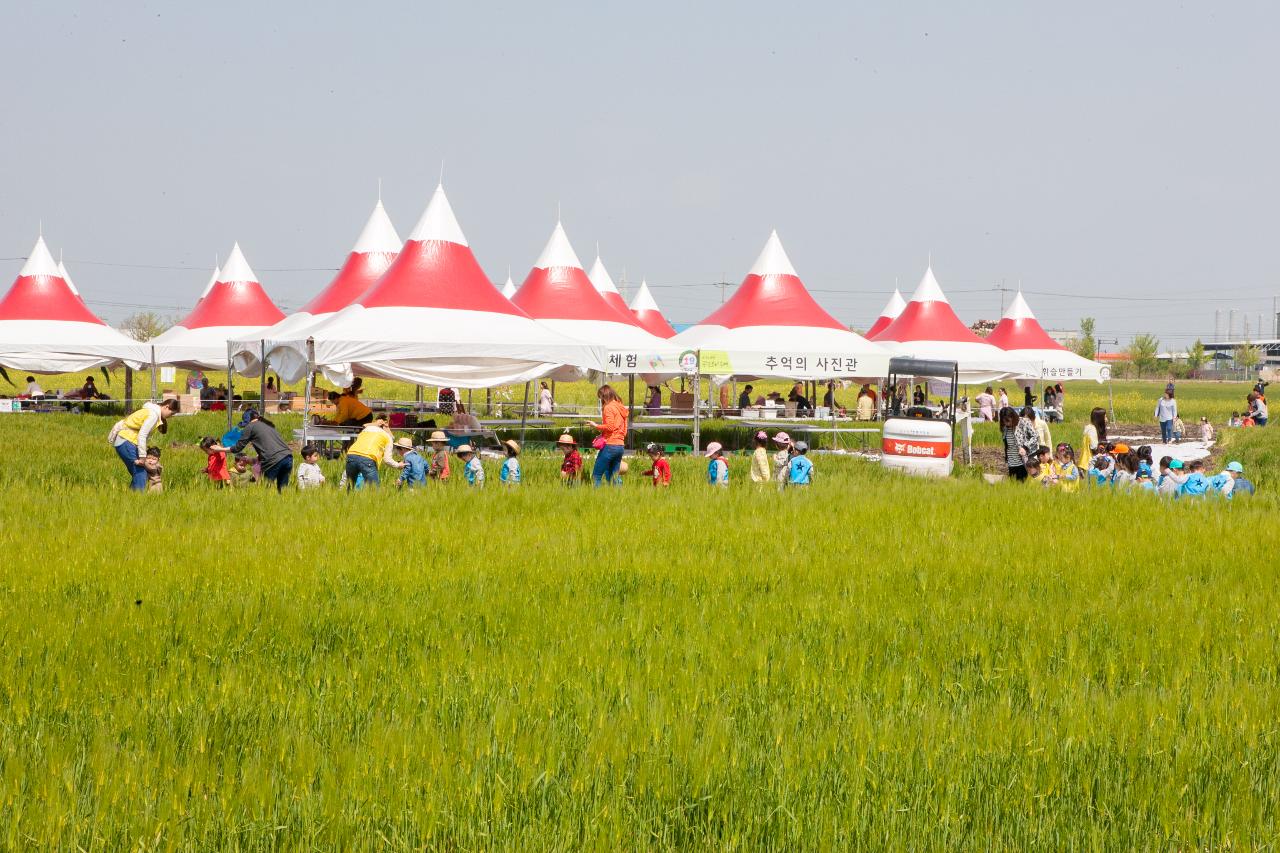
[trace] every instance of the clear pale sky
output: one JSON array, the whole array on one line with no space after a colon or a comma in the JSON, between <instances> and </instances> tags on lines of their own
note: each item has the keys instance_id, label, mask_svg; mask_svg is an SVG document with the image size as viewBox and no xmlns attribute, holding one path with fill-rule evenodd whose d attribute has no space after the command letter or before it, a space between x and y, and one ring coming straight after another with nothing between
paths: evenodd
<instances>
[{"instance_id":1,"label":"clear pale sky","mask_svg":"<svg viewBox=\"0 0 1280 853\"><path fill-rule=\"evenodd\" d=\"M673 322L696 322L720 301L720 279L738 283L775 226L802 278L831 312L859 328L869 326L897 280L909 297L931 252L936 273L964 321L999 317L999 284L1022 287L1046 327L1074 328L1082 315L1095 315L1103 339L1154 331L1167 348L1214 335L1214 308L1233 309L1267 325L1280 282L1275 255L1280 189L1280 6L1272 4L775 3L20 3L6 4L0 168L0 271L10 281L42 226L91 305L112 322L142 306L184 314L203 287L214 259L238 240L272 297L289 310L327 283L328 272L273 269L338 267L376 199L376 181L403 237L418 219L444 165L445 187L477 257L494 280L523 279L555 223L557 204L579 256L589 266L597 240L615 279L646 277ZM180 267L152 270L104 263Z\"/></svg>"}]
</instances>

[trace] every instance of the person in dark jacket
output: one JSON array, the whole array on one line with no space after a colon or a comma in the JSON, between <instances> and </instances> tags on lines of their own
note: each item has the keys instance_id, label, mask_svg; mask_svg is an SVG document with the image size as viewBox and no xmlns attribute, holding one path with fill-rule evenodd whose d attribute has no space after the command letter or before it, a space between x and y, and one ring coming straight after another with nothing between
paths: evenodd
<instances>
[{"instance_id":1,"label":"person in dark jacket","mask_svg":"<svg viewBox=\"0 0 1280 853\"><path fill-rule=\"evenodd\" d=\"M216 449L233 455L238 454L247 446L252 445L257 454L263 477L266 482L276 482L278 493L289 485L293 468L292 452L275 428L274 424L262 417L256 410L250 409L245 414L240 438L233 447L217 446Z\"/></svg>"}]
</instances>

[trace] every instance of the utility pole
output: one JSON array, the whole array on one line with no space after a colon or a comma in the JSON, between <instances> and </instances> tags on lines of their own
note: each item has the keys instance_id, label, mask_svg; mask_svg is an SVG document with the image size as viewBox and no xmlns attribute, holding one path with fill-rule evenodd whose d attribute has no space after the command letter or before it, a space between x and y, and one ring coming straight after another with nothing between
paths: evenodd
<instances>
[{"instance_id":1,"label":"utility pole","mask_svg":"<svg viewBox=\"0 0 1280 853\"><path fill-rule=\"evenodd\" d=\"M726 290L730 283L724 280L725 276L722 273L722 280L716 283L719 287L721 292L721 304L724 304L726 300Z\"/></svg>"}]
</instances>

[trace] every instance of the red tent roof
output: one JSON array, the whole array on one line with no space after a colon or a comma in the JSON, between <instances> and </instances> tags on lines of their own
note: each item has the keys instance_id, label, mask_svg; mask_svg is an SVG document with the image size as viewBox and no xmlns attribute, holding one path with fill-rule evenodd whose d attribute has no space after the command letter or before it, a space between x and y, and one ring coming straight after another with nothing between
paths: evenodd
<instances>
[{"instance_id":1,"label":"red tent roof","mask_svg":"<svg viewBox=\"0 0 1280 853\"><path fill-rule=\"evenodd\" d=\"M523 312L517 308L494 287L476 260L458 223L442 186L438 186L431 200L408 240L384 275L357 303L366 307L421 307L479 311L523 316Z\"/></svg>"},{"instance_id":2,"label":"red tent roof","mask_svg":"<svg viewBox=\"0 0 1280 853\"><path fill-rule=\"evenodd\" d=\"M220 327L271 326L283 319L285 315L270 299L247 262L237 242L234 247L217 280L206 292L189 315L176 325L189 329Z\"/></svg>"},{"instance_id":3,"label":"red tent roof","mask_svg":"<svg viewBox=\"0 0 1280 853\"><path fill-rule=\"evenodd\" d=\"M86 305L59 270L42 238L40 236L10 289L0 301L0 320L53 320L82 322L105 325Z\"/></svg>"},{"instance_id":4,"label":"red tent roof","mask_svg":"<svg viewBox=\"0 0 1280 853\"><path fill-rule=\"evenodd\" d=\"M700 325L717 325L729 328L753 326L810 326L846 330L847 328L821 307L808 292L788 258L775 230L768 239L763 250L742 283L731 298L703 321Z\"/></svg>"},{"instance_id":5,"label":"red tent roof","mask_svg":"<svg viewBox=\"0 0 1280 853\"><path fill-rule=\"evenodd\" d=\"M642 280L640 288L629 307L640 326L656 336L663 338L670 338L675 336L676 332L666 319L660 310L647 285L647 281Z\"/></svg>"},{"instance_id":6,"label":"red tent roof","mask_svg":"<svg viewBox=\"0 0 1280 853\"><path fill-rule=\"evenodd\" d=\"M299 311L314 315L332 313L343 309L361 297L390 267L401 247L402 243L380 200L379 200L343 266L327 286Z\"/></svg>"},{"instance_id":7,"label":"red tent roof","mask_svg":"<svg viewBox=\"0 0 1280 853\"><path fill-rule=\"evenodd\" d=\"M899 316L907 304L897 288L895 290L878 317L866 334L867 338L873 338L882 331L895 319Z\"/></svg>"},{"instance_id":8,"label":"red tent roof","mask_svg":"<svg viewBox=\"0 0 1280 853\"><path fill-rule=\"evenodd\" d=\"M900 315L876 334L867 336L872 340L901 342L920 341L936 341L986 343L965 326L955 313L942 291L930 267L926 271L919 285Z\"/></svg>"},{"instance_id":9,"label":"red tent roof","mask_svg":"<svg viewBox=\"0 0 1280 853\"><path fill-rule=\"evenodd\" d=\"M987 342L1007 350L1031 349L1040 350L1066 350L1066 348L1049 336L1040 325L1019 291L996 327L987 338Z\"/></svg>"},{"instance_id":10,"label":"red tent roof","mask_svg":"<svg viewBox=\"0 0 1280 853\"><path fill-rule=\"evenodd\" d=\"M592 320L618 322L637 326L636 319L624 305L621 311L610 305L591 282L569 242L562 225L558 222L548 242L533 268L511 301L535 319Z\"/></svg>"}]
</instances>

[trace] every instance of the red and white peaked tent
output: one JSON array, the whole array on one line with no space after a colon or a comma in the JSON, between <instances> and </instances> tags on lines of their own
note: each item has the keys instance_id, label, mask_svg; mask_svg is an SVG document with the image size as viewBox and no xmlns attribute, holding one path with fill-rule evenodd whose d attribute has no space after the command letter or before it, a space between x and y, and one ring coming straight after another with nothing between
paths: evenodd
<instances>
[{"instance_id":1,"label":"red and white peaked tent","mask_svg":"<svg viewBox=\"0 0 1280 853\"><path fill-rule=\"evenodd\" d=\"M279 373L285 382L295 382L307 374L308 343L314 351L313 363L335 384L346 386L359 373L421 384L476 388L534 380L565 364L600 370L605 360L603 350L568 338L535 322L496 289L475 259L442 187L437 187L428 206L392 265L373 287L351 305L308 330L303 339L279 343L300 353L300 371Z\"/></svg>"},{"instance_id":2,"label":"red and white peaked tent","mask_svg":"<svg viewBox=\"0 0 1280 853\"><path fill-rule=\"evenodd\" d=\"M285 314L271 301L236 243L212 285L208 287L191 312L177 324L150 342L154 352L154 364L168 364L190 369L215 369L228 366L228 341L251 338L284 319Z\"/></svg>"},{"instance_id":3,"label":"red and white peaked tent","mask_svg":"<svg viewBox=\"0 0 1280 853\"><path fill-rule=\"evenodd\" d=\"M631 322L635 322L630 311L598 254L588 274L588 278L605 302Z\"/></svg>"},{"instance_id":4,"label":"red and white peaked tent","mask_svg":"<svg viewBox=\"0 0 1280 853\"><path fill-rule=\"evenodd\" d=\"M305 336L305 330L321 322L354 302L372 287L390 267L401 248L402 242L380 199L360 233L346 260L330 283L303 307L280 322L249 339L232 341L233 360L235 371L250 378L261 374L261 364L264 353L268 366L278 372L292 375L305 368L305 358L302 364L296 363L300 356L294 348L277 346L277 342L294 340Z\"/></svg>"},{"instance_id":5,"label":"red and white peaked tent","mask_svg":"<svg viewBox=\"0 0 1280 853\"><path fill-rule=\"evenodd\" d=\"M887 373L888 355L882 348L849 330L813 300L790 261L774 230L752 267L731 298L700 323L678 334L673 340L684 349L700 351L704 372L727 375L812 379L883 376Z\"/></svg>"},{"instance_id":6,"label":"red and white peaked tent","mask_svg":"<svg viewBox=\"0 0 1280 853\"><path fill-rule=\"evenodd\" d=\"M878 317L866 334L867 338L872 339L882 331L901 314L907 303L902 296L899 289L896 288Z\"/></svg>"},{"instance_id":7,"label":"red and white peaked tent","mask_svg":"<svg viewBox=\"0 0 1280 853\"><path fill-rule=\"evenodd\" d=\"M146 347L109 326L92 312L52 257L43 239L39 237L13 284L0 300L0 366L26 372L53 374L95 369L121 361L136 367L148 360Z\"/></svg>"},{"instance_id":8,"label":"red and white peaked tent","mask_svg":"<svg viewBox=\"0 0 1280 853\"><path fill-rule=\"evenodd\" d=\"M1007 352L982 339L965 326L953 310L929 266L900 315L872 338L897 356L957 362L961 383L976 383L1039 376L1039 363L1018 354Z\"/></svg>"},{"instance_id":9,"label":"red and white peaked tent","mask_svg":"<svg viewBox=\"0 0 1280 853\"><path fill-rule=\"evenodd\" d=\"M607 301L591 282L569 242L561 223L557 222L549 240L512 302L541 323L561 334L608 349L608 372L649 374L675 372L678 368L678 349L641 327L623 303L623 314Z\"/></svg>"},{"instance_id":10,"label":"red and white peaked tent","mask_svg":"<svg viewBox=\"0 0 1280 853\"><path fill-rule=\"evenodd\" d=\"M642 280L640 287L630 305L630 309L639 324L651 333L660 338L669 339L675 336L676 332L663 315L651 293L646 281Z\"/></svg>"},{"instance_id":11,"label":"red and white peaked tent","mask_svg":"<svg viewBox=\"0 0 1280 853\"><path fill-rule=\"evenodd\" d=\"M1041 363L1040 380L1053 382L1077 379L1092 379L1100 383L1110 378L1110 368L1072 352L1049 336L1037 320L1019 291L986 341L1005 350Z\"/></svg>"},{"instance_id":12,"label":"red and white peaked tent","mask_svg":"<svg viewBox=\"0 0 1280 853\"><path fill-rule=\"evenodd\" d=\"M517 288L512 279L509 272L506 281L501 290L502 295L508 299L512 299L517 291Z\"/></svg>"}]
</instances>

